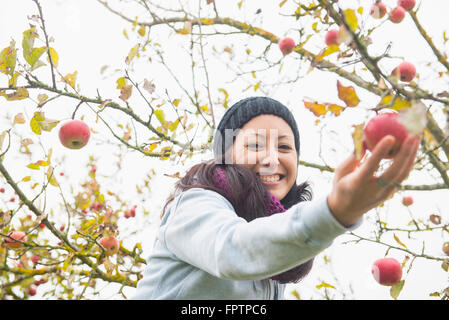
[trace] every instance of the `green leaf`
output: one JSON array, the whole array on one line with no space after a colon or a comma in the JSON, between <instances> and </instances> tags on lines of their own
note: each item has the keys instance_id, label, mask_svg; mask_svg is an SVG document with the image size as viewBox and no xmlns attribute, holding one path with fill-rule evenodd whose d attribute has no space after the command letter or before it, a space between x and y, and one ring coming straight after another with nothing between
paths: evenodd
<instances>
[{"instance_id":1,"label":"green leaf","mask_svg":"<svg viewBox=\"0 0 449 320\"><path fill-rule=\"evenodd\" d=\"M36 48L32 49L31 53L25 57L25 59L30 65L31 66L31 70L34 70L41 66L46 65L40 61L38 61L39 59L46 50L48 48L44 47L39 47L41 48Z\"/></svg>"},{"instance_id":2,"label":"green leaf","mask_svg":"<svg viewBox=\"0 0 449 320\"><path fill-rule=\"evenodd\" d=\"M22 43L23 55L26 61L28 61L28 55L29 57L32 53L34 46L34 41L38 36L35 26L23 32L23 38Z\"/></svg>"},{"instance_id":3,"label":"green leaf","mask_svg":"<svg viewBox=\"0 0 449 320\"><path fill-rule=\"evenodd\" d=\"M9 47L4 48L0 53L0 72L1 72L8 75L13 76L16 62L17 54L17 50L15 47L15 42L16 41L12 40Z\"/></svg>"},{"instance_id":4,"label":"green leaf","mask_svg":"<svg viewBox=\"0 0 449 320\"><path fill-rule=\"evenodd\" d=\"M56 127L60 121L46 118L44 112L35 112L34 115L30 121L30 125L31 129L35 134L40 135L42 130L49 132L55 127Z\"/></svg>"},{"instance_id":5,"label":"green leaf","mask_svg":"<svg viewBox=\"0 0 449 320\"><path fill-rule=\"evenodd\" d=\"M154 111L155 114L160 123L163 124L165 123L165 118L163 110L159 109L158 109Z\"/></svg>"},{"instance_id":6,"label":"green leaf","mask_svg":"<svg viewBox=\"0 0 449 320\"><path fill-rule=\"evenodd\" d=\"M405 282L406 281L402 280L401 281L394 285L390 288L390 294L392 298L396 300L398 297L403 288Z\"/></svg>"}]
</instances>

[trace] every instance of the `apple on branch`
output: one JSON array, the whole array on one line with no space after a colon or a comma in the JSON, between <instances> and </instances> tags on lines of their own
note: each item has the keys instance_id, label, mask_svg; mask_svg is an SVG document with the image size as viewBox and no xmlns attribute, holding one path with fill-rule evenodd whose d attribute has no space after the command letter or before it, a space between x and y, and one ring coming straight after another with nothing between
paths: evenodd
<instances>
[{"instance_id":1,"label":"apple on branch","mask_svg":"<svg viewBox=\"0 0 449 320\"><path fill-rule=\"evenodd\" d=\"M408 206L412 205L414 201L413 198L414 197L408 196L404 196L402 199L402 203L403 205L408 207Z\"/></svg>"},{"instance_id":2,"label":"apple on branch","mask_svg":"<svg viewBox=\"0 0 449 320\"><path fill-rule=\"evenodd\" d=\"M388 258L382 258L377 260L373 263L371 271L374 278L379 284L386 286L392 286L400 282L402 277L402 267L400 263L396 259L387 257Z\"/></svg>"},{"instance_id":3,"label":"apple on branch","mask_svg":"<svg viewBox=\"0 0 449 320\"><path fill-rule=\"evenodd\" d=\"M339 31L335 29L332 29L327 32L325 36L325 42L327 46L335 45L339 45L340 44L339 39Z\"/></svg>"},{"instance_id":4,"label":"apple on branch","mask_svg":"<svg viewBox=\"0 0 449 320\"><path fill-rule=\"evenodd\" d=\"M287 55L291 53L295 47L296 45L293 39L289 37L282 38L284 39L279 40L278 45L283 55Z\"/></svg>"},{"instance_id":5,"label":"apple on branch","mask_svg":"<svg viewBox=\"0 0 449 320\"><path fill-rule=\"evenodd\" d=\"M391 10L390 15L390 21L394 23L399 23L404 19L406 12L406 10L401 6L399 6Z\"/></svg>"},{"instance_id":6,"label":"apple on branch","mask_svg":"<svg viewBox=\"0 0 449 320\"><path fill-rule=\"evenodd\" d=\"M66 147L70 149L79 149L83 147L88 143L90 136L90 130L87 124L80 120L71 120L67 122L62 125L59 131L59 138L62 144Z\"/></svg>"},{"instance_id":7,"label":"apple on branch","mask_svg":"<svg viewBox=\"0 0 449 320\"><path fill-rule=\"evenodd\" d=\"M11 238L5 238L5 246L9 248L14 249L22 248L24 245L19 241L23 241L23 242L27 241L27 238L25 233L21 231L12 231L9 233L9 237ZM19 240L17 241L14 240Z\"/></svg>"},{"instance_id":8,"label":"apple on branch","mask_svg":"<svg viewBox=\"0 0 449 320\"><path fill-rule=\"evenodd\" d=\"M410 82L415 78L416 74L416 69L415 67L412 63L405 61L400 64L392 71L392 75L397 78L404 82Z\"/></svg>"},{"instance_id":9,"label":"apple on branch","mask_svg":"<svg viewBox=\"0 0 449 320\"><path fill-rule=\"evenodd\" d=\"M376 1L371 7L370 10L370 14L373 18L377 19L380 19L384 17L387 11L386 5L380 1Z\"/></svg>"},{"instance_id":10,"label":"apple on branch","mask_svg":"<svg viewBox=\"0 0 449 320\"><path fill-rule=\"evenodd\" d=\"M105 236L100 239L99 242L106 250L106 255L110 256L118 252L120 247L119 242L114 236Z\"/></svg>"},{"instance_id":11,"label":"apple on branch","mask_svg":"<svg viewBox=\"0 0 449 320\"><path fill-rule=\"evenodd\" d=\"M407 11L408 11L412 10L415 5L415 0L398 0L398 6L404 7L403 8Z\"/></svg>"}]
</instances>

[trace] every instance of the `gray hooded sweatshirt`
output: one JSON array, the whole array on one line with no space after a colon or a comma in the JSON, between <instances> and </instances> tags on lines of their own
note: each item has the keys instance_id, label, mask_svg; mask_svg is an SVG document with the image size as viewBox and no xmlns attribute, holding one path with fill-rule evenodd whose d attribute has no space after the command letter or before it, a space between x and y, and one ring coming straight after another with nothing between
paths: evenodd
<instances>
[{"instance_id":1,"label":"gray hooded sweatshirt","mask_svg":"<svg viewBox=\"0 0 449 320\"><path fill-rule=\"evenodd\" d=\"M336 237L359 226L363 219L347 229L334 218L327 205L327 196L317 200L300 202L282 213L255 219L249 222L238 216L230 202L217 192L200 188L193 188L186 191L178 193L164 215L156 237L153 250L147 261L147 265L142 278L138 283L136 292L132 299L198 299L243 300L283 299L285 285L268 278L307 261L331 245Z\"/></svg>"}]
</instances>

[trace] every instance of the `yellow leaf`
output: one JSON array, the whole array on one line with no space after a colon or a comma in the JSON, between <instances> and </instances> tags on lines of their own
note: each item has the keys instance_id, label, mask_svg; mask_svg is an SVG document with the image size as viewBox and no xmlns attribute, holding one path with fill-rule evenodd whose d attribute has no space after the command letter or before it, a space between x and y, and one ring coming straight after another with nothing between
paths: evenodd
<instances>
[{"instance_id":1,"label":"yellow leaf","mask_svg":"<svg viewBox=\"0 0 449 320\"><path fill-rule=\"evenodd\" d=\"M323 281L322 280L321 284L317 285L316 288L319 289L323 288L323 287L327 288L331 288L336 289L334 286L327 283Z\"/></svg>"},{"instance_id":2,"label":"yellow leaf","mask_svg":"<svg viewBox=\"0 0 449 320\"><path fill-rule=\"evenodd\" d=\"M139 35L143 37L143 35L144 37L146 33L146 29L145 26L141 26L138 30L139 31L137 31Z\"/></svg>"},{"instance_id":3,"label":"yellow leaf","mask_svg":"<svg viewBox=\"0 0 449 320\"><path fill-rule=\"evenodd\" d=\"M397 243L399 244L405 248L407 248L405 244L404 245L394 233L393 236Z\"/></svg>"},{"instance_id":4,"label":"yellow leaf","mask_svg":"<svg viewBox=\"0 0 449 320\"><path fill-rule=\"evenodd\" d=\"M23 178L22 181L25 182L30 181L31 180L31 176L27 176Z\"/></svg>"},{"instance_id":5,"label":"yellow leaf","mask_svg":"<svg viewBox=\"0 0 449 320\"><path fill-rule=\"evenodd\" d=\"M338 45L330 45L325 48L315 57L314 61L317 62L321 61L322 60L327 56L328 56L333 53L336 52L340 51L340 49Z\"/></svg>"},{"instance_id":6,"label":"yellow leaf","mask_svg":"<svg viewBox=\"0 0 449 320\"><path fill-rule=\"evenodd\" d=\"M54 67L58 67L59 61L59 56L54 48L50 47L49 49L52 62L52 63ZM47 58L48 60L48 57Z\"/></svg>"},{"instance_id":7,"label":"yellow leaf","mask_svg":"<svg viewBox=\"0 0 449 320\"><path fill-rule=\"evenodd\" d=\"M355 31L358 27L358 23L356 15L354 10L352 9L346 9L348 10L344 10L343 13L345 17L345 19L349 26L351 30Z\"/></svg>"},{"instance_id":8,"label":"yellow leaf","mask_svg":"<svg viewBox=\"0 0 449 320\"><path fill-rule=\"evenodd\" d=\"M116 80L117 85L117 89L120 89L127 84L127 79L125 77L121 77Z\"/></svg>"},{"instance_id":9,"label":"yellow leaf","mask_svg":"<svg viewBox=\"0 0 449 320\"><path fill-rule=\"evenodd\" d=\"M243 5L243 0L239 1L241 2L237 2L239 3L237 4L239 9L241 9L242 3Z\"/></svg>"},{"instance_id":10,"label":"yellow leaf","mask_svg":"<svg viewBox=\"0 0 449 320\"><path fill-rule=\"evenodd\" d=\"M0 53L0 72L9 75L13 76L16 63L17 54L17 50L15 47L15 41L11 39L10 46L3 49Z\"/></svg>"},{"instance_id":11,"label":"yellow leaf","mask_svg":"<svg viewBox=\"0 0 449 320\"><path fill-rule=\"evenodd\" d=\"M39 94L37 98L40 105L44 103L48 98L48 95L44 94Z\"/></svg>"},{"instance_id":12,"label":"yellow leaf","mask_svg":"<svg viewBox=\"0 0 449 320\"><path fill-rule=\"evenodd\" d=\"M279 7L281 7L285 4L287 0L284 0L279 3Z\"/></svg>"},{"instance_id":13,"label":"yellow leaf","mask_svg":"<svg viewBox=\"0 0 449 320\"><path fill-rule=\"evenodd\" d=\"M174 101L173 99L173 104L176 108L179 104L180 102L180 99L176 99Z\"/></svg>"},{"instance_id":14,"label":"yellow leaf","mask_svg":"<svg viewBox=\"0 0 449 320\"><path fill-rule=\"evenodd\" d=\"M165 122L165 118L163 110L159 109L158 109L154 111L154 113L161 124L164 124Z\"/></svg>"},{"instance_id":15,"label":"yellow leaf","mask_svg":"<svg viewBox=\"0 0 449 320\"><path fill-rule=\"evenodd\" d=\"M46 174L47 178L48 179L50 184L56 187L60 186L59 185L55 178L53 168L50 166L48 169Z\"/></svg>"},{"instance_id":16,"label":"yellow leaf","mask_svg":"<svg viewBox=\"0 0 449 320\"><path fill-rule=\"evenodd\" d=\"M64 77L61 80L66 83L70 85L73 88L75 88L75 84L77 75L77 71L75 71L71 74L68 74Z\"/></svg>"},{"instance_id":17,"label":"yellow leaf","mask_svg":"<svg viewBox=\"0 0 449 320\"><path fill-rule=\"evenodd\" d=\"M137 54L138 56L138 52L140 48L140 43L138 43L138 44L131 48L129 52L127 58L126 56L125 62L128 66L134 58Z\"/></svg>"},{"instance_id":18,"label":"yellow leaf","mask_svg":"<svg viewBox=\"0 0 449 320\"><path fill-rule=\"evenodd\" d=\"M257 91L258 90L260 86L260 82L259 82L255 85L254 86L254 91Z\"/></svg>"},{"instance_id":19,"label":"yellow leaf","mask_svg":"<svg viewBox=\"0 0 449 320\"><path fill-rule=\"evenodd\" d=\"M391 95L390 95L383 97L381 101L381 105L388 106L388 108L398 111L402 109L411 107L411 103L409 101L402 98L398 96L395 97Z\"/></svg>"},{"instance_id":20,"label":"yellow leaf","mask_svg":"<svg viewBox=\"0 0 449 320\"><path fill-rule=\"evenodd\" d=\"M338 97L343 101L345 102L348 107L354 107L358 105L360 101L355 91L354 87L350 86L345 87L341 84L339 80L337 80Z\"/></svg>"},{"instance_id":21,"label":"yellow leaf","mask_svg":"<svg viewBox=\"0 0 449 320\"><path fill-rule=\"evenodd\" d=\"M353 125L354 129L353 133L352 134L355 155L357 160L361 159L363 155L363 144L364 126L365 126L363 123L358 125Z\"/></svg>"},{"instance_id":22,"label":"yellow leaf","mask_svg":"<svg viewBox=\"0 0 449 320\"><path fill-rule=\"evenodd\" d=\"M360 15L364 14L363 13L363 7L359 7L357 10L357 13Z\"/></svg>"}]
</instances>

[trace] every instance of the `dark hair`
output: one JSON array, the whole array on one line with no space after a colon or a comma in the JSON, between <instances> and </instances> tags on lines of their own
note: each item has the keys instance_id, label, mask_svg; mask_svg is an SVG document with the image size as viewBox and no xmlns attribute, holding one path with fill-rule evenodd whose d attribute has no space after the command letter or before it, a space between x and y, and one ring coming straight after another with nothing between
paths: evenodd
<instances>
[{"instance_id":1,"label":"dark hair","mask_svg":"<svg viewBox=\"0 0 449 320\"><path fill-rule=\"evenodd\" d=\"M229 200L237 214L248 222L257 218L267 216L264 200L268 193L268 191L254 172L249 168L243 165L235 164L217 164L215 160L209 160L195 165L189 169L185 176L176 182L175 189L168 198L163 210L162 216L163 216L169 203L175 198L175 194L177 190L184 191L193 188L201 188L211 190L217 192ZM308 181L298 185L295 183L285 197L279 201L287 209L300 202L304 201L308 201L312 199L312 192ZM313 258L306 262L289 270L275 276L274 279L281 283L298 282L308 274L312 267L313 262ZM216 166L219 166L225 170L228 182L232 191L232 195L230 198L220 189L214 186L212 175ZM240 198L244 194L244 201Z\"/></svg>"}]
</instances>

